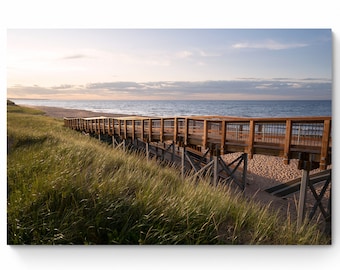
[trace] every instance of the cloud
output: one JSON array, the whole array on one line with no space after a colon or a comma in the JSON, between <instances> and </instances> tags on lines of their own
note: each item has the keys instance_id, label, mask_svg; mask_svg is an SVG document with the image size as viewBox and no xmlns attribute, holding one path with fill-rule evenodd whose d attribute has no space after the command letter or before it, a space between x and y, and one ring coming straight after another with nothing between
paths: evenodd
<instances>
[{"instance_id":1,"label":"cloud","mask_svg":"<svg viewBox=\"0 0 340 270\"><path fill-rule=\"evenodd\" d=\"M191 59L189 58L202 59L212 57L217 57L222 55L217 53L211 52L207 52L200 49L194 48L196 49L189 50L185 50L179 51L176 53L175 54L175 58L180 59ZM198 63L203 63L199 61L198 61Z\"/></svg>"},{"instance_id":2,"label":"cloud","mask_svg":"<svg viewBox=\"0 0 340 270\"><path fill-rule=\"evenodd\" d=\"M84 58L85 58L89 57L83 54L71 54L73 55L69 55L59 58L63 60L77 59Z\"/></svg>"},{"instance_id":3,"label":"cloud","mask_svg":"<svg viewBox=\"0 0 340 270\"><path fill-rule=\"evenodd\" d=\"M15 85L8 88L8 97L14 98L27 97L31 96L35 98L39 96L42 98L64 98L66 99L71 97L81 99L91 98L102 99L122 99L126 98L131 99L195 99L228 99L232 97L237 97L237 99L332 99L332 81L325 79L312 80L308 78L306 79L291 79L285 78L280 80L270 79L249 79L210 81L167 81L145 82L131 82L127 81L115 82L103 82L91 83L84 85L64 85L49 87L44 87L36 85L31 86Z\"/></svg>"},{"instance_id":4,"label":"cloud","mask_svg":"<svg viewBox=\"0 0 340 270\"><path fill-rule=\"evenodd\" d=\"M202 50L198 50L199 55L202 57L217 57L222 55L218 53L208 52Z\"/></svg>"},{"instance_id":5,"label":"cloud","mask_svg":"<svg viewBox=\"0 0 340 270\"><path fill-rule=\"evenodd\" d=\"M86 89L107 89L112 90L123 89L134 87L136 88L140 86L140 84L136 82L126 82L122 81L124 82L107 82L91 83L86 85Z\"/></svg>"},{"instance_id":6,"label":"cloud","mask_svg":"<svg viewBox=\"0 0 340 270\"><path fill-rule=\"evenodd\" d=\"M284 50L289 49L300 48L308 46L308 44L304 43L281 43L274 40L267 40L259 43L247 42L236 43L232 45L232 48L237 49L257 49L276 50Z\"/></svg>"},{"instance_id":7,"label":"cloud","mask_svg":"<svg viewBox=\"0 0 340 270\"><path fill-rule=\"evenodd\" d=\"M266 89L270 90L272 89L276 89L278 88L274 87L272 83L262 83L264 84L260 84L254 87L257 89Z\"/></svg>"},{"instance_id":8,"label":"cloud","mask_svg":"<svg viewBox=\"0 0 340 270\"><path fill-rule=\"evenodd\" d=\"M177 58L187 58L193 55L194 54L190 51L184 50L176 53Z\"/></svg>"},{"instance_id":9,"label":"cloud","mask_svg":"<svg viewBox=\"0 0 340 270\"><path fill-rule=\"evenodd\" d=\"M75 87L75 85L65 84L61 84L63 85L56 86L52 86L51 89L60 90L62 90L71 89Z\"/></svg>"}]
</instances>

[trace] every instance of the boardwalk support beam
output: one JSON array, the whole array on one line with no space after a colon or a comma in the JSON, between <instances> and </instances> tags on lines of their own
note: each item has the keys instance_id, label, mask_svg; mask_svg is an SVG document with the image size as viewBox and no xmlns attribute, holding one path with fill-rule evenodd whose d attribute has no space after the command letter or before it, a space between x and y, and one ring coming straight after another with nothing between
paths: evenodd
<instances>
[{"instance_id":1,"label":"boardwalk support beam","mask_svg":"<svg viewBox=\"0 0 340 270\"><path fill-rule=\"evenodd\" d=\"M298 169L302 170L302 175L300 187L299 201L298 203L297 224L298 227L301 227L303 223L305 218L306 206L306 202L307 190L310 185L310 170L314 169L313 157L314 156L303 152L299 154L299 158Z\"/></svg>"},{"instance_id":2,"label":"boardwalk support beam","mask_svg":"<svg viewBox=\"0 0 340 270\"><path fill-rule=\"evenodd\" d=\"M305 169L303 169L302 172L302 177L300 187L300 192L298 206L298 213L297 226L300 227L302 226L305 216L306 206L306 202L307 188L309 184L309 170Z\"/></svg>"}]
</instances>

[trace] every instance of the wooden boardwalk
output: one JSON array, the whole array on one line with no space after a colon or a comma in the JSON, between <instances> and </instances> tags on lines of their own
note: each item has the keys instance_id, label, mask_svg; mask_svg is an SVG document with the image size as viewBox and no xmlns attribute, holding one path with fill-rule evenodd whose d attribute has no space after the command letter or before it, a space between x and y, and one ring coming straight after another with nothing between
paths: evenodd
<instances>
[{"instance_id":1,"label":"wooden boardwalk","mask_svg":"<svg viewBox=\"0 0 340 270\"><path fill-rule=\"evenodd\" d=\"M175 164L180 166L183 177L187 172L193 172L192 177L198 179L203 175L211 175L211 184L215 186L219 183L230 183L235 184L244 192L247 182L247 160L255 154L259 154L283 157L284 162L288 164L290 159L299 159L298 168L302 170L302 177L297 182L299 197L297 224L301 227L306 213L306 201L307 189L311 190L315 199L315 203L309 216L310 220L314 215L318 207L330 228L331 221L331 195L326 208L322 203L323 198L327 189L330 190L331 172L327 178L318 179L318 181L310 180L309 171L318 168L325 171L331 163L332 144L331 117L260 118L251 118L212 116L203 116L154 118L131 116L129 117L101 117L79 118L64 118L64 126L97 136L101 139L105 137L115 147L121 145L125 148L129 145L145 153L147 160L151 157ZM220 155L241 151L240 156L227 165ZM314 184L321 181L325 182L321 192L317 194ZM280 185L269 190L281 189Z\"/></svg>"},{"instance_id":2,"label":"wooden boardwalk","mask_svg":"<svg viewBox=\"0 0 340 270\"><path fill-rule=\"evenodd\" d=\"M184 146L204 153L209 149L211 155L215 156L235 152L247 153L250 159L255 154L278 156L282 157L287 165L290 159L299 159L302 163L306 162L310 163L312 168L326 169L331 162L332 143L331 128L332 117L304 117L282 118L251 118L216 116L204 116L153 118L133 116L127 117L116 117L64 118L64 126L88 133L103 134L114 137L118 137L124 140L139 140L145 142L171 142L179 146Z\"/></svg>"}]
</instances>

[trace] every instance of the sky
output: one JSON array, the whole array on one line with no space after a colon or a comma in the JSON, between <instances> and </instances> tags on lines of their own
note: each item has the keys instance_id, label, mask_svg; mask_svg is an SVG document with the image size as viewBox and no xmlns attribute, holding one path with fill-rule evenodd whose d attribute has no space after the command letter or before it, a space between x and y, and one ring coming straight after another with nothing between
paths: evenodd
<instances>
[{"instance_id":1,"label":"sky","mask_svg":"<svg viewBox=\"0 0 340 270\"><path fill-rule=\"evenodd\" d=\"M7 98L79 99L145 100L208 99L245 100L308 99L314 100L325 99L332 99L332 30L327 28L309 29L150 29L7 29Z\"/></svg>"}]
</instances>

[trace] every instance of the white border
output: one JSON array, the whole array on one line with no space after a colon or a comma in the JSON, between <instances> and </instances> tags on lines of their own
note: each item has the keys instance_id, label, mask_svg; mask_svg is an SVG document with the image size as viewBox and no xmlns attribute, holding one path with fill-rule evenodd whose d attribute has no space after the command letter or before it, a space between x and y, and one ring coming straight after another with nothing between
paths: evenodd
<instances>
[{"instance_id":1,"label":"white border","mask_svg":"<svg viewBox=\"0 0 340 270\"><path fill-rule=\"evenodd\" d=\"M6 29L11 28L176 28L329 28L333 29L334 59L334 71L333 108L338 107L337 83L339 78L337 68L339 61L339 25L337 1L327 0L321 1L305 1L288 0L284 1L248 0L232 1L188 1L182 0L162 1L152 0L140 1L136 0L112 1L51 1L35 0L31 1L5 0L0 3L0 61L1 105L1 124L6 122L6 68L4 60L6 55ZM27 247L23 246L13 247L6 245L6 196L6 156L2 150L0 195L1 203L0 229L1 255L0 265L2 269L97 269L101 267L132 269L205 269L237 267L243 269L295 269L299 267L311 269L319 269L338 265L337 253L339 254L337 228L339 224L338 209L337 173L335 167L333 182L333 216L333 245L324 247L299 247L295 246L281 247L266 246L256 247L244 246L166 247ZM1 150L6 149L6 129L1 127ZM337 108L333 110L334 136L338 133ZM335 140L334 160L337 161L337 144Z\"/></svg>"}]
</instances>

